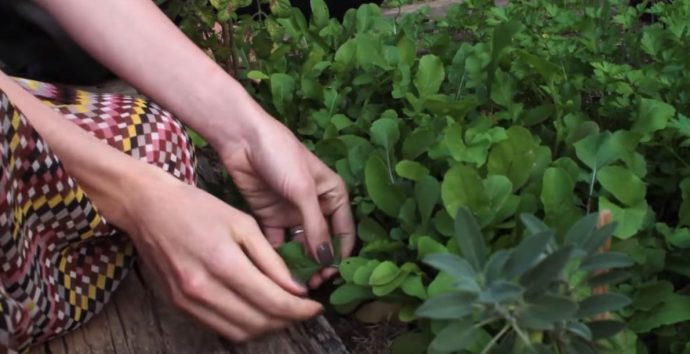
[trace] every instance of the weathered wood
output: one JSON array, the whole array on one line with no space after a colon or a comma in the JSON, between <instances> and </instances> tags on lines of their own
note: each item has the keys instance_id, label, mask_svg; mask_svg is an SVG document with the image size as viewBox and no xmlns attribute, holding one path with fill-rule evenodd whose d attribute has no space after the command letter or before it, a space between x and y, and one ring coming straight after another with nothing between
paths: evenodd
<instances>
[{"instance_id":1,"label":"weathered wood","mask_svg":"<svg viewBox=\"0 0 690 354\"><path fill-rule=\"evenodd\" d=\"M297 324L287 330L241 345L234 345L190 320L166 301L158 286L150 286L148 274L143 277L133 271L123 283L104 310L90 321L82 328L46 344L33 348L29 354L145 354L152 353L179 354L202 353L225 354L346 354L347 351L329 323L322 316L305 323Z\"/></svg>"},{"instance_id":2,"label":"weathered wood","mask_svg":"<svg viewBox=\"0 0 690 354\"><path fill-rule=\"evenodd\" d=\"M384 9L382 12L384 16L393 17L397 16L399 14L404 14L413 13L425 7L429 7L429 15L434 16L443 16L447 12L448 8L454 4L462 3L462 0L433 0L435 1L422 2L406 5L400 7L390 8Z\"/></svg>"}]
</instances>

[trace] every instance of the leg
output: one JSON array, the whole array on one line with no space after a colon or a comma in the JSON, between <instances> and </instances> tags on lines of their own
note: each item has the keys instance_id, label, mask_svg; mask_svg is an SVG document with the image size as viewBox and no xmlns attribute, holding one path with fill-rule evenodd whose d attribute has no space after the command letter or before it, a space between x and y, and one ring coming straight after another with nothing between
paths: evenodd
<instances>
[{"instance_id":1,"label":"leg","mask_svg":"<svg viewBox=\"0 0 690 354\"><path fill-rule=\"evenodd\" d=\"M5 197L0 202L0 268L0 346L22 350L78 327L100 311L133 264L134 250L127 237L101 217L84 192L62 167L59 160L19 111L14 108L5 95L0 93L0 115L2 131L0 142L0 190ZM168 113L146 100L116 95L100 95L65 89L41 83L19 80L22 85L73 122L109 144L135 157L157 165L184 181L194 183L192 146L180 124Z\"/></svg>"}]
</instances>

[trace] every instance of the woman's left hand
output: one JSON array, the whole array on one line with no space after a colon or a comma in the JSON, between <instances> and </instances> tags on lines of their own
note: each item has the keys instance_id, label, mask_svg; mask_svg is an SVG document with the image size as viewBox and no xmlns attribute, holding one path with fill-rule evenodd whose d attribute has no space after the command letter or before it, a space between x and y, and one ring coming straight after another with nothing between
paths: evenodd
<instances>
[{"instance_id":1,"label":"woman's left hand","mask_svg":"<svg viewBox=\"0 0 690 354\"><path fill-rule=\"evenodd\" d=\"M252 118L255 134L250 135L240 149L234 144L232 150L219 150L220 155L234 182L253 211L254 215L271 243L275 246L282 244L285 240L285 233L291 228L300 228L304 230L305 242L315 259L325 267L310 279L309 285L314 288L338 271L326 267L333 262L334 257L331 236L341 237L341 256L346 257L351 253L355 242L355 231L348 194L343 180L301 144L299 140L282 124L259 108L257 115Z\"/></svg>"}]
</instances>

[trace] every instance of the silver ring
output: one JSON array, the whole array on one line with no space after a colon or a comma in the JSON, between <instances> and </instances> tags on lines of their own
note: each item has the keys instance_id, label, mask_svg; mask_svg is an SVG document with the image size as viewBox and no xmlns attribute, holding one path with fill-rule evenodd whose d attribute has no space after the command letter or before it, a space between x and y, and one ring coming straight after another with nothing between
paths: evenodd
<instances>
[{"instance_id":1,"label":"silver ring","mask_svg":"<svg viewBox=\"0 0 690 354\"><path fill-rule=\"evenodd\" d=\"M301 234L304 234L304 228L301 226L296 226L291 228L290 228L289 232L292 237L295 237Z\"/></svg>"}]
</instances>

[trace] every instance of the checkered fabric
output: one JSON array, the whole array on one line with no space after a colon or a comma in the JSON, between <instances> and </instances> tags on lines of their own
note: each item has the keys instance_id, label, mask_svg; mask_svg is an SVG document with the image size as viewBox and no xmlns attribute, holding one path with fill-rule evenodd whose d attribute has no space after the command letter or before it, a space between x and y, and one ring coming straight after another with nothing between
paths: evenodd
<instances>
[{"instance_id":1,"label":"checkered fabric","mask_svg":"<svg viewBox=\"0 0 690 354\"><path fill-rule=\"evenodd\" d=\"M21 352L36 344L77 328L101 310L133 264L135 251L127 237L103 218L77 183L63 168L61 163L19 110L14 107L7 96L0 92L0 347ZM191 142L181 124L167 112L151 101L117 94L94 94L34 81L16 79L22 86L66 118L110 145L134 157L159 166L174 176L190 184L194 183L194 158Z\"/></svg>"}]
</instances>

